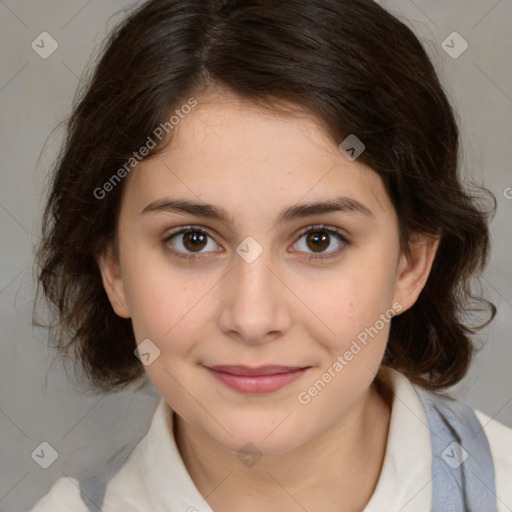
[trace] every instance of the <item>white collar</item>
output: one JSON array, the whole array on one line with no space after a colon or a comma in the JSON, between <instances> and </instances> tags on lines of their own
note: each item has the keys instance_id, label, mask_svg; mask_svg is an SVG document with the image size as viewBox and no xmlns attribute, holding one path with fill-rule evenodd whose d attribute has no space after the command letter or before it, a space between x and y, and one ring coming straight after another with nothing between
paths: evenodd
<instances>
[{"instance_id":1,"label":"white collar","mask_svg":"<svg viewBox=\"0 0 512 512\"><path fill-rule=\"evenodd\" d=\"M382 510L399 510L403 512L430 512L432 499L432 455L429 426L423 405L411 382L402 374L388 367L382 367L379 373L387 386L393 392L392 410L387 445L381 473L375 491L363 512L382 512Z\"/></svg>"},{"instance_id":2,"label":"white collar","mask_svg":"<svg viewBox=\"0 0 512 512\"><path fill-rule=\"evenodd\" d=\"M386 451L382 469L375 491L363 512L381 512L385 510L400 510L404 512L430 512L432 487L431 482L432 456L428 423L422 404L411 382L402 374L388 367L382 367L378 375L393 393L391 417ZM105 494L104 511L118 510L119 500L130 496L129 503L135 506L140 504L140 511L150 504L153 511L213 512L199 492L186 469L173 436L173 412L162 397L153 416L149 431L137 446L121 470L109 483Z\"/></svg>"}]
</instances>

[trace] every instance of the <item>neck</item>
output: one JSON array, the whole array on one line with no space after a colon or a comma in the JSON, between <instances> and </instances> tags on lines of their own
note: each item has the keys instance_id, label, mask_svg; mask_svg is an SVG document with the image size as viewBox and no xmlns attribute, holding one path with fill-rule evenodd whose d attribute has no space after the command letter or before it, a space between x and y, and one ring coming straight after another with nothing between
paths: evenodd
<instances>
[{"instance_id":1,"label":"neck","mask_svg":"<svg viewBox=\"0 0 512 512\"><path fill-rule=\"evenodd\" d=\"M269 511L320 510L342 512L354 512L363 510L375 490L384 458L391 412L391 400L377 379L355 406L341 419L320 436L286 454L274 455L265 455L252 467L243 466L237 456L175 415L174 420L174 433L176 442L187 470L199 491L214 511L220 510Z\"/></svg>"}]
</instances>

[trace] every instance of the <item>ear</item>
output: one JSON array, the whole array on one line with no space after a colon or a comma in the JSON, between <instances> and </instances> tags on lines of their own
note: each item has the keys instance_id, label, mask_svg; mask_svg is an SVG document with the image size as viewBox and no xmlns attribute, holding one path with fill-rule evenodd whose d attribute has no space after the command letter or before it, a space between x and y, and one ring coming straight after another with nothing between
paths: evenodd
<instances>
[{"instance_id":1,"label":"ear","mask_svg":"<svg viewBox=\"0 0 512 512\"><path fill-rule=\"evenodd\" d=\"M436 255L440 240L440 235L428 235L415 233L409 240L410 255L402 254L399 261L395 291L394 300L398 301L404 308L400 312L404 312L413 306L425 285L429 276L432 265Z\"/></svg>"},{"instance_id":2,"label":"ear","mask_svg":"<svg viewBox=\"0 0 512 512\"><path fill-rule=\"evenodd\" d=\"M130 313L127 307L123 281L121 273L119 261L113 253L113 249L109 248L97 258L98 265L101 273L103 285L107 294L113 309L116 314L123 318L130 318Z\"/></svg>"}]
</instances>

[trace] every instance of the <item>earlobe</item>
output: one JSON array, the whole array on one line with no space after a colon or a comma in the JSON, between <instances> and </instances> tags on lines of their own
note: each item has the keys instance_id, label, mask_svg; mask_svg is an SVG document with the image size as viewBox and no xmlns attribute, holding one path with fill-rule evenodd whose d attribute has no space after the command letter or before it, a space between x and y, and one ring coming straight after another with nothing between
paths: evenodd
<instances>
[{"instance_id":1,"label":"earlobe","mask_svg":"<svg viewBox=\"0 0 512 512\"><path fill-rule=\"evenodd\" d=\"M117 315L123 318L130 318L130 313L127 307L123 281L120 270L120 266L118 261L111 249L109 249L97 257L97 261L100 271L104 288L114 311Z\"/></svg>"},{"instance_id":2,"label":"earlobe","mask_svg":"<svg viewBox=\"0 0 512 512\"><path fill-rule=\"evenodd\" d=\"M410 240L409 245L410 251L409 255L403 254L401 255L398 269L394 300L398 300L403 307L402 312L404 312L413 306L424 287L428 279L439 245L440 239L440 235L415 234Z\"/></svg>"}]
</instances>

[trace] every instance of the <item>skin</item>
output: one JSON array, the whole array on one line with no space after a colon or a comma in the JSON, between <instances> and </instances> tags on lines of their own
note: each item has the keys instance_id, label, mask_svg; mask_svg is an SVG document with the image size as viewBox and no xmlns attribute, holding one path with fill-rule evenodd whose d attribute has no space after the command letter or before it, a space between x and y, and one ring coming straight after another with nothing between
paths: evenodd
<instances>
[{"instance_id":1,"label":"skin","mask_svg":"<svg viewBox=\"0 0 512 512\"><path fill-rule=\"evenodd\" d=\"M398 302L401 314L413 305L427 280L439 241L415 234L410 258L400 252L397 217L378 174L357 160L349 162L313 116L297 111L292 115L270 112L220 90L197 96L198 104L173 132L173 142L161 155L139 164L126 181L118 227L119 261L108 251L98 259L107 294L117 315L132 320L137 343L149 338L162 352L146 369L149 379L176 413L174 436L185 464L196 485L214 511L359 511L367 504L377 484L385 452L391 410L390 399L374 383L388 340L389 322L307 405L298 402L298 393L306 391L350 348L352 341ZM250 395L234 391L213 377L204 367L222 364L311 366L299 379L272 393ZM318 214L277 225L276 218L283 209L297 204L330 199L345 195L369 207L373 216L348 211ZM233 224L189 214L161 211L141 214L145 207L157 200L180 198L208 202L226 210ZM320 253L300 230L317 224L340 230L348 244L331 235ZM172 232L193 223L212 234L196 251L183 234L163 242ZM250 264L237 254L236 248L250 235L264 251ZM242 463L236 453L250 441L263 456L252 468ZM191 261L171 255L173 250L202 257ZM314 255L332 256L315 260L307 258Z\"/></svg>"}]
</instances>

